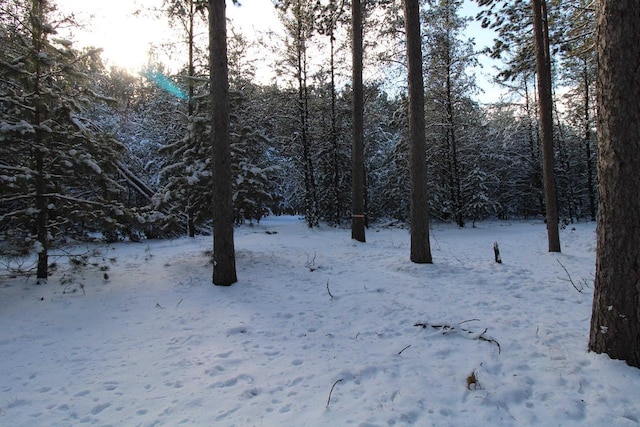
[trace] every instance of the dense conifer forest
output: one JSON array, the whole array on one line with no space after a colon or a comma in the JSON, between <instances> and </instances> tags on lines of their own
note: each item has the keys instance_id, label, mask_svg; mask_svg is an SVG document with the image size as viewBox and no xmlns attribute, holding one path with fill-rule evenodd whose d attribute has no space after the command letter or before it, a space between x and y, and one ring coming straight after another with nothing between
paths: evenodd
<instances>
[{"instance_id":1,"label":"dense conifer forest","mask_svg":"<svg viewBox=\"0 0 640 427\"><path fill-rule=\"evenodd\" d=\"M207 41L195 38L193 29L204 26L208 15L202 2L165 1L166 17L185 29L184 68L171 73L160 63L150 63L144 75L134 75L117 68L104 66L98 50L76 50L70 41L59 38L60 28L78 25L55 12L55 2L4 1L2 7L0 69L1 202L3 253L32 250L45 226L48 243L90 238L99 233L107 240L151 238L186 233L206 233L210 230L212 180L210 166ZM275 78L269 85L254 79L258 64L252 59L245 35L229 32L229 61L234 207L238 221L257 221L266 214L298 213L306 216L310 227L319 221L342 226L351 220L351 98L349 40L349 7L337 1L316 2L298 0L277 6L284 31L283 40L266 39L260 49L273 49ZM499 11L487 8L479 17L499 35L491 52L478 52L464 31L469 19L460 17L461 0L426 1L422 9L429 208L433 221L455 222L461 227L485 218L536 218L544 215L545 208L535 66L529 3L506 2ZM562 223L596 218L595 169L593 15L582 1L550 1L554 94L554 148L558 206ZM409 220L406 83L389 90L389 76L402 71L404 60L400 2L364 2L365 70L377 70L364 80L364 157L367 220ZM480 54L501 58L504 65L495 78L513 93L509 101L486 105L476 101L479 88L471 71Z\"/></svg>"}]
</instances>

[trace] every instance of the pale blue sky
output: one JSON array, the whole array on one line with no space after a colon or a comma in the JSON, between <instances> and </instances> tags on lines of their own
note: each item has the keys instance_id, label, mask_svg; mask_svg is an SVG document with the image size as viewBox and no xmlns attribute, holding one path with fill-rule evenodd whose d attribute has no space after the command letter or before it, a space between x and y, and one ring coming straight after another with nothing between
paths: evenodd
<instances>
[{"instance_id":1,"label":"pale blue sky","mask_svg":"<svg viewBox=\"0 0 640 427\"><path fill-rule=\"evenodd\" d=\"M63 14L75 13L79 22L88 23L84 29L74 29L74 36L77 47L94 46L104 48L103 58L110 64L125 68L132 72L138 72L148 63L149 49L152 44L159 45L176 40L164 16L159 18L147 13L134 15L136 11L160 7L163 0L118 0L98 1L76 0L56 0L59 9ZM277 19L271 0L242 0L242 7L228 5L227 13L234 26L249 34L267 30L277 24ZM491 63L487 58L483 59L484 69L476 70L478 83L485 93L477 97L483 102L498 101L498 92L491 83ZM491 44L492 33L480 27L479 22L470 22L468 34L475 39L478 47ZM479 7L471 0L465 0L463 11L464 15L475 16Z\"/></svg>"}]
</instances>

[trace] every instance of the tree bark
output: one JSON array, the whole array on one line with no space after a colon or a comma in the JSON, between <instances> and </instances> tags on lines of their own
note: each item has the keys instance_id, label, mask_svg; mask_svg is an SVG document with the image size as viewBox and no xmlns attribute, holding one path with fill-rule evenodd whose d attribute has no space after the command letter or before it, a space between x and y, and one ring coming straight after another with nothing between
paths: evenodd
<instances>
[{"instance_id":1,"label":"tree bark","mask_svg":"<svg viewBox=\"0 0 640 427\"><path fill-rule=\"evenodd\" d=\"M44 153L43 155L39 135L41 131L36 129L36 144L35 150L36 170L37 174L35 179L36 187L36 205L37 213L36 220L37 240L39 244L36 276L37 278L37 284L45 283L48 278L48 252L49 246L48 231L48 213L46 191L46 187L44 163ZM34 125L39 125L39 121L37 118Z\"/></svg>"},{"instance_id":2,"label":"tree bark","mask_svg":"<svg viewBox=\"0 0 640 427\"><path fill-rule=\"evenodd\" d=\"M195 75L194 64L194 28L195 6L194 1L189 0L189 12L188 35L188 115L189 121L192 120L194 113L194 79ZM194 238L195 234L194 213L192 208L188 205L187 210L187 231L189 237ZM190 139L193 138L192 131L189 129Z\"/></svg>"},{"instance_id":3,"label":"tree bark","mask_svg":"<svg viewBox=\"0 0 640 427\"><path fill-rule=\"evenodd\" d=\"M340 174L339 149L337 122L337 105L336 107L337 96L335 74L335 23L336 21L335 0L332 0L331 7L331 22L329 31L330 47L330 76L331 98L331 142L333 150L333 194L334 204L335 222L338 226L341 221L341 213L342 211L340 189Z\"/></svg>"},{"instance_id":4,"label":"tree bark","mask_svg":"<svg viewBox=\"0 0 640 427\"><path fill-rule=\"evenodd\" d=\"M538 126L534 126L534 118L536 113L532 109L532 103L530 99L528 85L527 81L528 77L524 75L523 81L525 96L525 107L527 122L528 137L531 171L529 187L531 190L531 198L535 198L537 202L537 207L532 206L527 202L525 206L526 218L529 214L536 215L544 213L544 201L542 195L542 183L541 174L542 176L540 157L540 150Z\"/></svg>"},{"instance_id":5,"label":"tree bark","mask_svg":"<svg viewBox=\"0 0 640 427\"><path fill-rule=\"evenodd\" d=\"M457 225L463 229L465 225L463 211L462 194L461 185L460 170L458 162L458 153L454 119L453 96L451 78L451 65L449 51L447 51L447 57L446 100L446 116L447 138L450 155L450 163L451 185L452 199L454 210L454 214Z\"/></svg>"},{"instance_id":6,"label":"tree bark","mask_svg":"<svg viewBox=\"0 0 640 427\"><path fill-rule=\"evenodd\" d=\"M362 17L362 7L361 0L352 0L352 14L353 46L352 50L353 58L353 135L352 158L352 239L365 243L364 182L364 134L363 129L364 117L363 76L363 40Z\"/></svg>"},{"instance_id":7,"label":"tree bark","mask_svg":"<svg viewBox=\"0 0 640 427\"><path fill-rule=\"evenodd\" d=\"M213 281L214 285L229 286L237 281L235 261L231 163L229 127L229 93L226 30L226 9L225 0L209 0L210 73L210 88L212 115L212 140L213 156L212 163L214 183L213 196L213 248L214 256Z\"/></svg>"},{"instance_id":8,"label":"tree bark","mask_svg":"<svg viewBox=\"0 0 640 427\"><path fill-rule=\"evenodd\" d=\"M588 195L591 221L596 221L596 198L593 179L593 165L591 149L591 127L590 104L590 95L589 91L590 83L589 74L586 60L584 60L583 74L585 91L584 96L584 139L583 137L585 152L587 175L587 191Z\"/></svg>"},{"instance_id":9,"label":"tree bark","mask_svg":"<svg viewBox=\"0 0 640 427\"><path fill-rule=\"evenodd\" d=\"M38 54L43 50L46 34L42 31L45 21L44 2L33 0L31 3L32 37L35 73L34 71L33 90L35 102L33 111L34 115L33 120L35 131L34 145L33 150L36 170L35 183L36 196L35 201L37 213L36 218L36 239L39 244L36 275L38 284L45 283L48 278L49 221L48 214L48 199L45 195L47 191L45 163L45 144L41 125L44 120L42 93L43 73L41 60Z\"/></svg>"},{"instance_id":10,"label":"tree bark","mask_svg":"<svg viewBox=\"0 0 640 427\"><path fill-rule=\"evenodd\" d=\"M598 65L597 89L599 157L598 172L600 197L598 207L596 276L595 282L589 345L591 351L608 354L611 358L624 360L631 366L640 367L640 251L640 199L637 192L640 186L640 102L640 4L636 0L598 0L597 5L597 43Z\"/></svg>"},{"instance_id":11,"label":"tree bark","mask_svg":"<svg viewBox=\"0 0 640 427\"><path fill-rule=\"evenodd\" d=\"M549 38L547 20L546 0L532 0L538 85L540 124L543 160L543 175L545 196L547 228L549 252L561 252L558 225L558 215L556 189L554 171L553 132L553 124L552 113L553 107L552 98L551 59L549 49Z\"/></svg>"},{"instance_id":12,"label":"tree bark","mask_svg":"<svg viewBox=\"0 0 640 427\"><path fill-rule=\"evenodd\" d=\"M307 46L309 35L309 19L307 7L302 0L298 0L294 6L294 13L296 21L295 47L296 49L296 76L298 83L298 109L300 125L300 137L301 139L304 174L305 198L304 196L305 217L309 228L317 227L319 219L317 191L316 188L314 163L312 158L309 127L309 100L307 50Z\"/></svg>"},{"instance_id":13,"label":"tree bark","mask_svg":"<svg viewBox=\"0 0 640 427\"><path fill-rule=\"evenodd\" d=\"M429 239L429 222L427 196L426 143L424 108L424 91L420 26L420 12L418 0L403 0L404 8L407 54L409 105L410 158L411 202L410 212L411 224L411 261L415 263L432 263Z\"/></svg>"}]
</instances>

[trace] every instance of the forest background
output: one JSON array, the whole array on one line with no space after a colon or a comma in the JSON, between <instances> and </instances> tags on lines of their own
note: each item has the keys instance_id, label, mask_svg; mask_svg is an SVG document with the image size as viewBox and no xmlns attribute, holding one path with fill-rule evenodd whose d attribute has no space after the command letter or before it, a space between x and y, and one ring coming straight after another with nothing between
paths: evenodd
<instances>
[{"instance_id":1,"label":"forest background","mask_svg":"<svg viewBox=\"0 0 640 427\"><path fill-rule=\"evenodd\" d=\"M147 55L148 63L142 73L107 65L94 47L74 48L73 37L83 23L55 8L56 2L4 0L0 16L0 99L0 212L3 255L18 255L40 250L37 237L45 227L51 244L61 244L73 239L129 240L210 232L212 179L210 169L209 89L205 1L166 0L158 10L138 10L168 21L179 35L171 45L161 44ZM234 200L237 222L259 220L264 214L301 213L311 228L321 222L347 226L351 217L351 112L349 4L343 2L295 0L292 7L276 9L282 31L250 39L231 22L228 36ZM431 219L465 226L481 219L542 218L545 213L531 10L529 1L507 1L479 13L479 22L494 29L497 37L490 49L478 49L467 31L471 19L462 15L463 2L458 0L424 1L422 11L429 203ZM401 1L365 1L365 139L366 211L369 220L408 221L409 215L406 67ZM593 9L583 0L548 1L554 83L554 150L558 206L562 224L596 217L594 93L595 69ZM500 61L494 80L506 97L491 103L480 103L477 64L484 55Z\"/></svg>"}]
</instances>

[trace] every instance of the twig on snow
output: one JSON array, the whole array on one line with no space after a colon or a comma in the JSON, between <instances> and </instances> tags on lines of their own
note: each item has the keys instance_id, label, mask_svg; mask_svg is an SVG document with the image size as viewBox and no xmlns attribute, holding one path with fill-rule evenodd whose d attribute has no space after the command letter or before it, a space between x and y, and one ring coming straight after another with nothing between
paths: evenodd
<instances>
[{"instance_id":1,"label":"twig on snow","mask_svg":"<svg viewBox=\"0 0 640 427\"><path fill-rule=\"evenodd\" d=\"M570 282L573 287L580 293L583 293L584 286L583 288L578 288L572 279L572 278L566 267L561 263L559 259L555 259L558 263L563 269L567 275L568 279L559 278L557 279ZM587 281L583 279L585 283Z\"/></svg>"},{"instance_id":2,"label":"twig on snow","mask_svg":"<svg viewBox=\"0 0 640 427\"><path fill-rule=\"evenodd\" d=\"M86 295L85 288L84 284L79 284L73 283L66 286L65 287L63 291L63 294L74 293L76 293L79 287L82 291L83 295Z\"/></svg>"},{"instance_id":3,"label":"twig on snow","mask_svg":"<svg viewBox=\"0 0 640 427\"><path fill-rule=\"evenodd\" d=\"M408 345L402 349L398 354L398 355L402 354L403 351L411 347L411 345Z\"/></svg>"},{"instance_id":4,"label":"twig on snow","mask_svg":"<svg viewBox=\"0 0 640 427\"><path fill-rule=\"evenodd\" d=\"M333 299L334 297L331 292L329 288L329 280L327 280L327 284L326 285L327 291L330 297L330 299Z\"/></svg>"},{"instance_id":5,"label":"twig on snow","mask_svg":"<svg viewBox=\"0 0 640 427\"><path fill-rule=\"evenodd\" d=\"M310 272L312 272L316 270L318 268L315 263L316 255L317 255L314 251L314 253L313 258L310 259L308 254L307 256L307 260L305 264L305 267L309 269Z\"/></svg>"},{"instance_id":6,"label":"twig on snow","mask_svg":"<svg viewBox=\"0 0 640 427\"><path fill-rule=\"evenodd\" d=\"M486 329L482 332L478 334L466 329L460 327L455 325L445 324L417 323L413 326L425 328L430 327L435 329L439 329L443 335L447 334L451 332L455 332L464 337L468 339L475 339L493 343L498 347L499 355L501 352L501 347L499 343L494 339L485 335L488 329ZM467 321L477 320L476 319L472 319Z\"/></svg>"},{"instance_id":7,"label":"twig on snow","mask_svg":"<svg viewBox=\"0 0 640 427\"><path fill-rule=\"evenodd\" d=\"M328 408L329 407L332 393L335 387L338 383L343 381L342 377L341 379L336 380L335 382L332 386L329 394L327 403L326 408Z\"/></svg>"}]
</instances>

